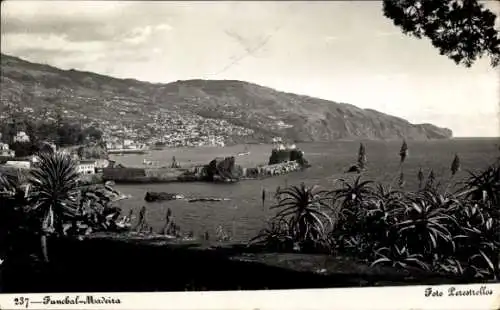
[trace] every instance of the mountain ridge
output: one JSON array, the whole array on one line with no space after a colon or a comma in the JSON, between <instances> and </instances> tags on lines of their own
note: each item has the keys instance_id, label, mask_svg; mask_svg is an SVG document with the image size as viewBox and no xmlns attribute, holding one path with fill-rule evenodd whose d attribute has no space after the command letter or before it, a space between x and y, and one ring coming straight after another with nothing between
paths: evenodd
<instances>
[{"instance_id":1,"label":"mountain ridge","mask_svg":"<svg viewBox=\"0 0 500 310\"><path fill-rule=\"evenodd\" d=\"M2 89L0 110L14 110L20 113L31 108L34 115L48 119L53 118L55 109L63 110L67 117L83 120L99 126L113 128L126 126L140 131L139 136L165 134L186 127L186 133L178 133L185 136L196 127L200 135L224 136L227 143L250 142L269 142L272 137L279 136L294 142L331 141L342 139L369 139L382 140L403 139L414 140L447 139L452 137L452 130L429 124L412 124L404 119L371 109L362 109L347 103L342 103L281 91L254 83L236 80L205 80L201 79L181 80L164 84L112 77L96 73L71 69L65 70L52 66L26 61L14 56L1 54L1 85Z\"/></svg>"}]
</instances>

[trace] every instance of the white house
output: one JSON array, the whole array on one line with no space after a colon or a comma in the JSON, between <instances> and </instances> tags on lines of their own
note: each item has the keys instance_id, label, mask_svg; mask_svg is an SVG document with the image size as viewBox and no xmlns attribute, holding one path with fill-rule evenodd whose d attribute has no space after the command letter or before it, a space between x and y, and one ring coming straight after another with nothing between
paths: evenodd
<instances>
[{"instance_id":1,"label":"white house","mask_svg":"<svg viewBox=\"0 0 500 310\"><path fill-rule=\"evenodd\" d=\"M91 160L82 160L78 163L77 168L78 173L83 174L94 174L96 169L96 165L95 161Z\"/></svg>"},{"instance_id":2,"label":"white house","mask_svg":"<svg viewBox=\"0 0 500 310\"><path fill-rule=\"evenodd\" d=\"M30 140L29 136L23 131L19 131L15 137L14 138L14 142L29 142Z\"/></svg>"},{"instance_id":3,"label":"white house","mask_svg":"<svg viewBox=\"0 0 500 310\"><path fill-rule=\"evenodd\" d=\"M0 142L0 156L5 157L15 157L15 152L12 150L10 150L9 145L5 143Z\"/></svg>"}]
</instances>

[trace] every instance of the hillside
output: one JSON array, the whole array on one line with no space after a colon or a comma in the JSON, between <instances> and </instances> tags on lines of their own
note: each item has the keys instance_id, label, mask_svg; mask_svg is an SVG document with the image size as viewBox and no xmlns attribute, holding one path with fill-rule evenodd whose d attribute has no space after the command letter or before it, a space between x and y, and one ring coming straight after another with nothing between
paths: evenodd
<instances>
[{"instance_id":1,"label":"hillside","mask_svg":"<svg viewBox=\"0 0 500 310\"><path fill-rule=\"evenodd\" d=\"M119 79L88 72L72 70L62 70L46 65L31 63L18 58L1 54L1 90L0 118L7 118L15 112L20 112L33 118L46 119L54 118L57 110L68 118L81 119L83 123L98 125L105 131L105 136L122 135L128 134L144 140L151 136L168 136L174 139L188 135L190 139L204 135L224 137L226 142L267 142L274 136L280 136L292 141L331 141L337 139L399 139L403 137L409 140L440 139L451 138L451 130L428 124L412 124L405 120L370 109L361 109L351 105L282 92L246 82L227 80L195 80L179 81L167 84L155 84L129 79Z\"/></svg>"}]
</instances>

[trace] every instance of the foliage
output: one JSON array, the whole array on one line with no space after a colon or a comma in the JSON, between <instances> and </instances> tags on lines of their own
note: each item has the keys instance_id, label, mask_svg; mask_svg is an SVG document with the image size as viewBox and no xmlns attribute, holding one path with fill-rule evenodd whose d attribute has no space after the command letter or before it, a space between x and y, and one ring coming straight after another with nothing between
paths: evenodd
<instances>
[{"instance_id":1,"label":"foliage","mask_svg":"<svg viewBox=\"0 0 500 310\"><path fill-rule=\"evenodd\" d=\"M411 254L406 247L400 248L396 245L394 245L393 248L384 247L377 250L376 253L378 258L370 264L373 266L380 264L388 264L394 267L397 267L405 269L411 266L427 270L431 268L423 261L420 254Z\"/></svg>"},{"instance_id":2,"label":"foliage","mask_svg":"<svg viewBox=\"0 0 500 310\"><path fill-rule=\"evenodd\" d=\"M435 48L439 49L440 55L446 55L457 64L462 64L469 67L478 59L486 55L490 57L492 67L500 63L500 36L495 28L495 15L476 0L455 0L437 1L419 0L415 1L405 0L383 0L383 7L384 15L393 21L394 25L400 27L404 34L411 35L417 38L427 37Z\"/></svg>"},{"instance_id":3,"label":"foliage","mask_svg":"<svg viewBox=\"0 0 500 310\"><path fill-rule=\"evenodd\" d=\"M320 198L320 193L313 187L308 187L303 183L299 186L292 186L280 191L280 201L269 209L279 209L271 225L272 231L277 233L277 237L282 235L284 228L288 235L294 242L296 246L307 251L313 249L324 246L327 241L324 237L329 226L333 226L332 219L325 211L331 207Z\"/></svg>"},{"instance_id":4,"label":"foliage","mask_svg":"<svg viewBox=\"0 0 500 310\"><path fill-rule=\"evenodd\" d=\"M121 209L111 205L112 203L111 199L103 193L103 190L99 190L95 188L88 188L80 190L79 204L77 214L71 223L67 223L65 226L65 234L78 236L100 231L108 231L119 232L127 230L130 228L130 222L131 216L120 218L121 213Z\"/></svg>"},{"instance_id":5,"label":"foliage","mask_svg":"<svg viewBox=\"0 0 500 310\"><path fill-rule=\"evenodd\" d=\"M102 136L102 132L98 129L92 126L84 129L81 124L75 123L63 118L56 121L46 121L48 120L36 121L30 120L22 115L13 115L13 120L0 124L0 131L3 140L11 145L11 149L15 150L17 156L26 156L34 154L38 152L37 146L43 141L53 141L59 146L66 146L79 145L88 142L97 142L101 140ZM14 136L20 131L25 131L30 138L30 143L13 143Z\"/></svg>"},{"instance_id":6,"label":"foliage","mask_svg":"<svg viewBox=\"0 0 500 310\"><path fill-rule=\"evenodd\" d=\"M161 233L165 235L180 237L180 227L176 224L172 214L172 212L170 208L168 208L167 211L165 219L165 223L162 229Z\"/></svg>"},{"instance_id":7,"label":"foliage","mask_svg":"<svg viewBox=\"0 0 500 310\"><path fill-rule=\"evenodd\" d=\"M22 186L23 182L22 177L17 172L1 170L0 173L0 258L4 261L3 265L21 264L24 263L33 267L33 262L32 258L34 248L38 249L39 242L35 239L33 232L37 230L38 224L37 219L30 215L25 208L26 202L25 188Z\"/></svg>"},{"instance_id":8,"label":"foliage","mask_svg":"<svg viewBox=\"0 0 500 310\"><path fill-rule=\"evenodd\" d=\"M484 199L488 199L491 200L492 204L496 206L500 206L500 163L495 164L490 166L486 169L480 173L476 173L469 171L470 177L462 183L462 194L468 198L474 201L480 201Z\"/></svg>"},{"instance_id":9,"label":"foliage","mask_svg":"<svg viewBox=\"0 0 500 310\"><path fill-rule=\"evenodd\" d=\"M29 200L31 207L31 211L37 213L42 221L42 230L46 233L53 233L62 234L64 221L72 218L76 215L77 209L77 199L78 173L76 169L76 165L68 155L61 153L56 153L52 154L46 153L42 153L38 155L39 162L36 167L30 171L30 180L31 190L29 194Z\"/></svg>"},{"instance_id":10,"label":"foliage","mask_svg":"<svg viewBox=\"0 0 500 310\"><path fill-rule=\"evenodd\" d=\"M107 151L103 146L93 143L94 144L89 144L82 146L81 146L77 149L77 153L79 157L79 158L86 159L108 159L108 155Z\"/></svg>"},{"instance_id":11,"label":"foliage","mask_svg":"<svg viewBox=\"0 0 500 310\"><path fill-rule=\"evenodd\" d=\"M258 244L280 251L290 251L294 249L348 255L374 265L382 264L412 270L436 271L469 278L500 279L500 161L478 173L471 173L468 179L458 182L463 187L455 193L450 193L437 182L434 171L430 170L428 177L425 181L423 169L418 170L419 189L415 191L403 191L400 185L398 190L357 176L351 180L339 179L332 190L312 194L312 188L292 186L279 191L281 199L276 207L280 210L270 222L269 227L265 229L254 239ZM452 177L460 170L460 159L456 155L450 168ZM298 246L304 240L321 241L321 246L305 248ZM407 154L407 147L401 147L399 178L403 179L402 165ZM315 217L305 215L319 210L320 204L322 213ZM327 222L334 225L325 226Z\"/></svg>"},{"instance_id":12,"label":"foliage","mask_svg":"<svg viewBox=\"0 0 500 310\"><path fill-rule=\"evenodd\" d=\"M106 195L106 189L99 189L95 187L82 188L78 183L78 174L75 168L75 164L68 155L56 152L54 153L41 153L37 156L39 161L36 167L28 172L28 176L10 171L0 171L0 219L2 223L0 231L0 240L2 251L1 255L6 257L11 262L26 261L30 264L33 260L29 257L39 255L34 241L39 238L44 259L48 262L47 237L78 236L95 231L122 231L128 229L130 219L125 218L119 219L120 209L112 206L110 195Z\"/></svg>"},{"instance_id":13,"label":"foliage","mask_svg":"<svg viewBox=\"0 0 500 310\"><path fill-rule=\"evenodd\" d=\"M294 246L294 242L293 238L289 235L289 231L287 222L281 218L273 218L268 224L268 226L260 231L259 234L250 240L250 244L252 244L266 248L267 250L276 251L292 251Z\"/></svg>"}]
</instances>

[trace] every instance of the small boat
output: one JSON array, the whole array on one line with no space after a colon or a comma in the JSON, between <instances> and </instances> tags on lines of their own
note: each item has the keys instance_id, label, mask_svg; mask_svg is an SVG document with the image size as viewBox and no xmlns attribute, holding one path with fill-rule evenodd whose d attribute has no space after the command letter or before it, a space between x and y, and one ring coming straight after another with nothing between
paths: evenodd
<instances>
[{"instance_id":1,"label":"small boat","mask_svg":"<svg viewBox=\"0 0 500 310\"><path fill-rule=\"evenodd\" d=\"M111 200L114 202L115 202L131 198L132 197L129 193L128 195L126 194L122 194L117 197Z\"/></svg>"},{"instance_id":2,"label":"small boat","mask_svg":"<svg viewBox=\"0 0 500 310\"><path fill-rule=\"evenodd\" d=\"M250 151L248 151L248 147L246 145L245 148L243 152L237 153L237 156L242 156L249 155L250 153Z\"/></svg>"},{"instance_id":3,"label":"small boat","mask_svg":"<svg viewBox=\"0 0 500 310\"><path fill-rule=\"evenodd\" d=\"M144 157L143 161L143 165L148 166L152 166L157 165L158 162L150 160L146 160Z\"/></svg>"}]
</instances>

